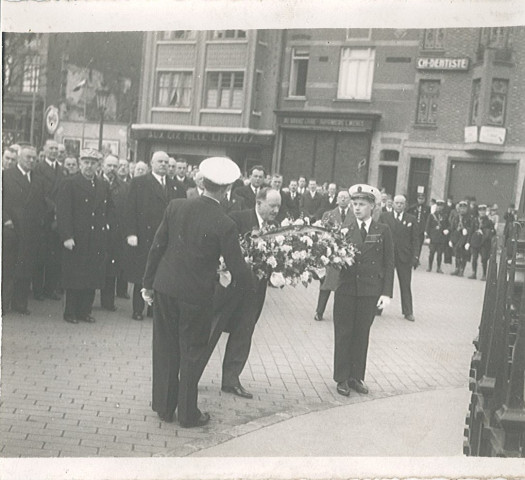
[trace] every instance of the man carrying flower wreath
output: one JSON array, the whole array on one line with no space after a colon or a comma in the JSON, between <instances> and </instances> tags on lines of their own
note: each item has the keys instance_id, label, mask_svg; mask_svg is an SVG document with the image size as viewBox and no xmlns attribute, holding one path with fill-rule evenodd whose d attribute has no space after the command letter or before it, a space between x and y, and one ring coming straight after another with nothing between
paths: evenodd
<instances>
[{"instance_id":1,"label":"man carrying flower wreath","mask_svg":"<svg viewBox=\"0 0 525 480\"><path fill-rule=\"evenodd\" d=\"M388 305L393 293L394 265L394 245L389 227L372 219L372 213L380 199L380 192L370 185L358 184L350 188L353 210L356 220L349 228L347 239L355 244L360 253L356 255L354 264L342 269L334 300L334 379L337 383L337 393L349 397L351 389L364 394L368 393L368 388L364 382L370 329L376 313L376 309Z\"/></svg>"}]
</instances>

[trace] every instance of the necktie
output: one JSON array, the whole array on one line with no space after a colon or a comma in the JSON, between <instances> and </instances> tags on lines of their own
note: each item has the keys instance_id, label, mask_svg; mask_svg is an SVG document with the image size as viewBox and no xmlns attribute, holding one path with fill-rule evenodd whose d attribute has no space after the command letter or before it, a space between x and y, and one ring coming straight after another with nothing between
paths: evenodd
<instances>
[{"instance_id":1,"label":"necktie","mask_svg":"<svg viewBox=\"0 0 525 480\"><path fill-rule=\"evenodd\" d=\"M365 222L362 222L361 225L361 230L360 228L361 235L363 242L365 241L367 234L366 226Z\"/></svg>"},{"instance_id":2,"label":"necktie","mask_svg":"<svg viewBox=\"0 0 525 480\"><path fill-rule=\"evenodd\" d=\"M26 176L29 184L30 183L31 183L30 173L28 172L27 171Z\"/></svg>"},{"instance_id":3,"label":"necktie","mask_svg":"<svg viewBox=\"0 0 525 480\"><path fill-rule=\"evenodd\" d=\"M345 209L341 209L341 223L344 223L346 216L346 211Z\"/></svg>"}]
</instances>

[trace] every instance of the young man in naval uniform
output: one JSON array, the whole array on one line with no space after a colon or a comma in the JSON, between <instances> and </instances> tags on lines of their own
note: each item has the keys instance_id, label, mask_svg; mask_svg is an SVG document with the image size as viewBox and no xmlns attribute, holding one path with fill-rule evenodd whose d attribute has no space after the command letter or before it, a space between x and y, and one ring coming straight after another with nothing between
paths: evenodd
<instances>
[{"instance_id":1,"label":"young man in naval uniform","mask_svg":"<svg viewBox=\"0 0 525 480\"><path fill-rule=\"evenodd\" d=\"M394 248L392 235L388 226L377 222L372 217L373 210L380 199L380 192L374 187L364 184L356 184L349 189L356 221L349 227L347 239L356 245L358 252L353 265L342 269L340 276L339 285L335 293L334 304L334 338L335 342L334 359L334 379L337 383L337 393L349 397L351 389L363 394L368 394L368 388L364 382L370 330L378 307L381 309L388 305L393 293L394 265Z\"/></svg>"}]
</instances>

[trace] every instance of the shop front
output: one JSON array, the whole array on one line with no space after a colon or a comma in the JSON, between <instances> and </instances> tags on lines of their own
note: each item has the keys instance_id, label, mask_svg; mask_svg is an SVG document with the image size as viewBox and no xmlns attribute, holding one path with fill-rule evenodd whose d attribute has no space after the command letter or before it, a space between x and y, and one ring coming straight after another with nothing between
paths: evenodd
<instances>
[{"instance_id":1,"label":"shop front","mask_svg":"<svg viewBox=\"0 0 525 480\"><path fill-rule=\"evenodd\" d=\"M204 159L211 156L227 156L231 158L237 163L244 174L248 173L252 166L260 164L270 170L273 151L274 135L273 131L261 131L243 128L190 127L144 124L136 124L131 127L132 137L136 142L136 159L148 162L153 152L159 150L166 151L171 157L184 157L191 166L196 166Z\"/></svg>"},{"instance_id":2,"label":"shop front","mask_svg":"<svg viewBox=\"0 0 525 480\"><path fill-rule=\"evenodd\" d=\"M282 173L286 181L301 176L317 179L318 184L326 182L334 182L341 186L346 186L367 181L368 177L371 141L375 120L381 115L374 113L340 113L279 111L277 115L278 119L279 152L276 169Z\"/></svg>"}]
</instances>

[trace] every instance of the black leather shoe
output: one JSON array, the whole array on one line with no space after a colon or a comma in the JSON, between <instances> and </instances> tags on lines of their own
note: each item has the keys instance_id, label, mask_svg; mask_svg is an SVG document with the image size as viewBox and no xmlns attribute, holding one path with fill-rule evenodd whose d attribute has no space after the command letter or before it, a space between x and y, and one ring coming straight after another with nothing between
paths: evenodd
<instances>
[{"instance_id":1,"label":"black leather shoe","mask_svg":"<svg viewBox=\"0 0 525 480\"><path fill-rule=\"evenodd\" d=\"M181 427L186 428L198 427L206 425L210 420L210 415L207 413L201 413L199 418L196 420L192 422L188 423L180 422Z\"/></svg>"},{"instance_id":2,"label":"black leather shoe","mask_svg":"<svg viewBox=\"0 0 525 480\"><path fill-rule=\"evenodd\" d=\"M90 315L88 315L80 319L82 321L88 323L94 323L96 322L95 318Z\"/></svg>"},{"instance_id":3,"label":"black leather shoe","mask_svg":"<svg viewBox=\"0 0 525 480\"><path fill-rule=\"evenodd\" d=\"M77 319L75 317L68 315L64 315L63 318L66 322L74 324L78 324L79 323Z\"/></svg>"},{"instance_id":4,"label":"black leather shoe","mask_svg":"<svg viewBox=\"0 0 525 480\"><path fill-rule=\"evenodd\" d=\"M348 384L350 388L354 389L357 393L364 394L368 394L369 390L365 383L361 380L351 379L349 379Z\"/></svg>"},{"instance_id":5,"label":"black leather shoe","mask_svg":"<svg viewBox=\"0 0 525 480\"><path fill-rule=\"evenodd\" d=\"M157 413L157 414L161 421L168 423L172 423L174 421L174 417L173 415L163 414Z\"/></svg>"},{"instance_id":6,"label":"black leather shoe","mask_svg":"<svg viewBox=\"0 0 525 480\"><path fill-rule=\"evenodd\" d=\"M13 308L13 311L19 314L24 315L31 315L31 311L28 309L17 309Z\"/></svg>"},{"instance_id":7,"label":"black leather shoe","mask_svg":"<svg viewBox=\"0 0 525 480\"><path fill-rule=\"evenodd\" d=\"M231 393L237 396L248 399L252 399L253 398L253 394L249 392L242 387L242 385L239 385L235 387L229 386L223 386L221 389L222 391L227 393Z\"/></svg>"},{"instance_id":8,"label":"black leather shoe","mask_svg":"<svg viewBox=\"0 0 525 480\"><path fill-rule=\"evenodd\" d=\"M132 314L132 318L133 320L137 320L139 321L143 320L143 315L139 313L134 313Z\"/></svg>"},{"instance_id":9,"label":"black leather shoe","mask_svg":"<svg viewBox=\"0 0 525 480\"><path fill-rule=\"evenodd\" d=\"M318 314L317 312L314 317L314 320L317 321L321 321L323 320L323 316Z\"/></svg>"},{"instance_id":10,"label":"black leather shoe","mask_svg":"<svg viewBox=\"0 0 525 480\"><path fill-rule=\"evenodd\" d=\"M117 311L117 307L114 305L110 306L102 306L103 309L107 311L113 312Z\"/></svg>"},{"instance_id":11,"label":"black leather shoe","mask_svg":"<svg viewBox=\"0 0 525 480\"><path fill-rule=\"evenodd\" d=\"M347 381L342 381L344 382L338 382L337 385L337 393L339 393L340 395L347 396L347 398L350 394L350 388Z\"/></svg>"},{"instance_id":12,"label":"black leather shoe","mask_svg":"<svg viewBox=\"0 0 525 480\"><path fill-rule=\"evenodd\" d=\"M53 292L54 293L45 294L45 297L49 299L57 301L61 300L61 297L57 294Z\"/></svg>"},{"instance_id":13,"label":"black leather shoe","mask_svg":"<svg viewBox=\"0 0 525 480\"><path fill-rule=\"evenodd\" d=\"M414 322L415 322L415 318L414 315L410 314L408 315L404 315L404 318L409 321Z\"/></svg>"}]
</instances>

